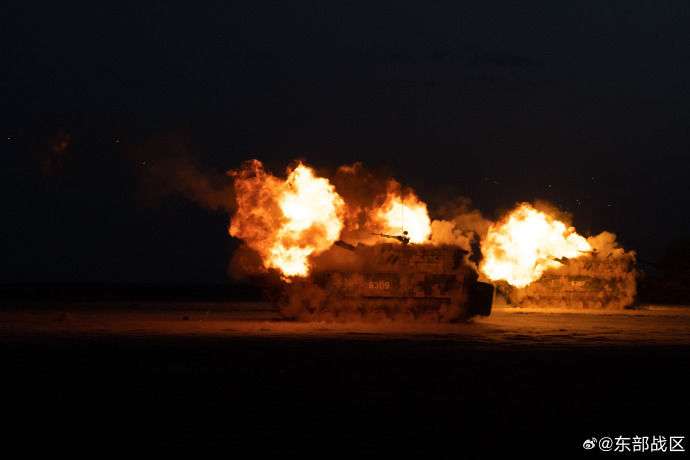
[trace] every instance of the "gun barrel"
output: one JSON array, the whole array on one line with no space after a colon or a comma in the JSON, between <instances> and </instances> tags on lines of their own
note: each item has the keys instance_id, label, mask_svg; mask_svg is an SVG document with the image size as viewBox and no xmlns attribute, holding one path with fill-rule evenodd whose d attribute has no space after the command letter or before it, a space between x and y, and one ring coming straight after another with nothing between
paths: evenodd
<instances>
[{"instance_id":1,"label":"gun barrel","mask_svg":"<svg viewBox=\"0 0 690 460\"><path fill-rule=\"evenodd\" d=\"M334 243L334 244L340 247L351 251L355 251L355 246L352 245L344 241L340 240L339 240Z\"/></svg>"},{"instance_id":2,"label":"gun barrel","mask_svg":"<svg viewBox=\"0 0 690 460\"><path fill-rule=\"evenodd\" d=\"M395 239L406 245L410 242L410 238L405 235L391 235L379 233L371 233L374 235L392 239Z\"/></svg>"}]
</instances>

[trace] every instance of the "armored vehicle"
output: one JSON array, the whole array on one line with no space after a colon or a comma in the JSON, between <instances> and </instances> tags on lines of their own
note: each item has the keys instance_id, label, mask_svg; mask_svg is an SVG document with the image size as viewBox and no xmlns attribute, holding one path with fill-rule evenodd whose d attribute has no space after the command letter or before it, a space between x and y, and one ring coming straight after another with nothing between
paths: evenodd
<instances>
[{"instance_id":1,"label":"armored vehicle","mask_svg":"<svg viewBox=\"0 0 690 460\"><path fill-rule=\"evenodd\" d=\"M478 281L478 273L465 261L467 252L458 247L391 243L384 243L372 245L359 244L355 246L339 241L329 252L316 261L314 270L308 279L288 283L282 306L282 312L287 317L301 319L331 318L348 320L367 319L427 319L435 321L455 321L467 319L476 315L488 316L491 311L494 293L493 285Z\"/></svg>"},{"instance_id":2,"label":"armored vehicle","mask_svg":"<svg viewBox=\"0 0 690 460\"><path fill-rule=\"evenodd\" d=\"M562 260L563 266L546 271L540 279L522 288L516 288L498 283L499 292L505 293L508 300L513 306L606 309L622 309L633 304L636 294L636 277L637 273L634 254L628 253L600 255L595 252L576 259Z\"/></svg>"}]
</instances>

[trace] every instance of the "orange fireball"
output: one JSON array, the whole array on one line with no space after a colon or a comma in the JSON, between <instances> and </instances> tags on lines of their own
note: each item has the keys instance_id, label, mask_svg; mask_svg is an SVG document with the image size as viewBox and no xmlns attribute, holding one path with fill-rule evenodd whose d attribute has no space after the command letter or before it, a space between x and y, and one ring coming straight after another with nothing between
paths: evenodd
<instances>
[{"instance_id":1,"label":"orange fireball","mask_svg":"<svg viewBox=\"0 0 690 460\"><path fill-rule=\"evenodd\" d=\"M382 233L394 235L399 235L406 231L411 243L421 244L427 242L431 234L431 223L426 204L420 200L413 194L409 194L403 197L394 192L389 192L383 205L374 211L373 217L375 225L381 229Z\"/></svg>"},{"instance_id":2,"label":"orange fireball","mask_svg":"<svg viewBox=\"0 0 690 460\"><path fill-rule=\"evenodd\" d=\"M282 180L266 172L258 159L247 163L242 170L230 172L234 179L237 204L237 209L231 220L229 234L241 239L261 256L264 267L278 269L285 278L296 276L307 276L310 268L309 258L326 250L339 238L343 225L344 202L327 179L316 176L314 170L300 163L293 169L289 169L287 180Z\"/></svg>"},{"instance_id":3,"label":"orange fireball","mask_svg":"<svg viewBox=\"0 0 690 460\"><path fill-rule=\"evenodd\" d=\"M491 280L504 280L515 287L523 287L540 278L546 269L561 267L562 263L557 259L566 258L577 258L593 249L585 238L575 232L575 229L524 202L500 222L489 227L488 234L481 244L482 253L484 258L481 265L482 272Z\"/></svg>"}]
</instances>

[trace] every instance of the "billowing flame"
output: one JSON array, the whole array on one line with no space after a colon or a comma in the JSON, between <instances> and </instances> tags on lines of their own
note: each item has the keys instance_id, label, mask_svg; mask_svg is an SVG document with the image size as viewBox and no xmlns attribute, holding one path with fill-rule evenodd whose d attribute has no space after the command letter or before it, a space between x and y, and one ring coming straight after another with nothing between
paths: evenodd
<instances>
[{"instance_id":1,"label":"billowing flame","mask_svg":"<svg viewBox=\"0 0 690 460\"><path fill-rule=\"evenodd\" d=\"M389 192L383 205L374 211L374 217L375 224L381 228L382 233L394 235L400 235L406 231L411 243L415 243L419 244L427 242L431 233L431 223L426 204L420 200L413 194L408 194L404 198L395 192Z\"/></svg>"},{"instance_id":2,"label":"billowing flame","mask_svg":"<svg viewBox=\"0 0 690 460\"><path fill-rule=\"evenodd\" d=\"M347 218L353 220L347 225L358 230L360 221L367 230L360 233L350 230L350 242L370 244L378 241L374 235L392 236L404 242L403 235L416 244L456 244L471 250L468 234L454 227L467 224L466 219L457 218L451 221L434 221L435 240L431 240L432 223L426 204L408 189L403 189L396 181L389 181L387 192L372 201L382 204L363 206L356 201L350 209L328 179L316 175L313 169L301 163L287 171L287 178L283 179L266 172L261 162L254 160L247 163L240 170L232 171L237 207L229 228L229 234L243 240L247 246L259 254L264 268L279 270L284 279L297 276L304 277L309 275L311 258L327 250L339 239ZM566 259L574 259L593 251L593 245L571 227L547 212L542 211L524 202L500 221L476 231L478 235L486 233L481 242L482 261L479 269L491 281L503 280L516 287L524 287L541 278L546 270L561 267Z\"/></svg>"},{"instance_id":3,"label":"billowing flame","mask_svg":"<svg viewBox=\"0 0 690 460\"><path fill-rule=\"evenodd\" d=\"M282 180L266 172L258 159L247 163L242 170L230 172L234 179L237 204L237 209L231 220L229 234L241 239L261 256L264 267L278 269L284 277L307 276L309 272L309 258L326 250L339 238L343 225L343 214L344 202L327 179L316 176L314 170L301 163L288 172L287 180Z\"/></svg>"},{"instance_id":4,"label":"billowing flame","mask_svg":"<svg viewBox=\"0 0 690 460\"><path fill-rule=\"evenodd\" d=\"M504 280L515 287L523 287L540 278L545 270L563 265L556 259L567 258L576 258L593 249L585 238L575 232L575 229L524 202L500 222L490 225L486 238L482 242L481 247L484 258L481 265L482 272L491 280Z\"/></svg>"}]
</instances>

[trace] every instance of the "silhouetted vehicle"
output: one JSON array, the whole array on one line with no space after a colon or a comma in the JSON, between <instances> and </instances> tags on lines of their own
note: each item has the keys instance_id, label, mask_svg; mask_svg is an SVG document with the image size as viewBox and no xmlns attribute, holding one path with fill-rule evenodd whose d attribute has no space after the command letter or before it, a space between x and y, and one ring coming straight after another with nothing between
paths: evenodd
<instances>
[{"instance_id":1,"label":"silhouetted vehicle","mask_svg":"<svg viewBox=\"0 0 690 460\"><path fill-rule=\"evenodd\" d=\"M354 246L342 241L329 251L328 256L317 262L314 271L309 278L287 284L281 312L287 317L301 319L330 317L335 319L400 318L452 321L464 320L476 315L488 316L491 311L494 293L493 285L479 281L476 271L466 263L466 251L454 246L441 246L388 243L372 245L359 244Z\"/></svg>"},{"instance_id":2,"label":"silhouetted vehicle","mask_svg":"<svg viewBox=\"0 0 690 460\"><path fill-rule=\"evenodd\" d=\"M499 292L503 293L512 305L522 307L550 307L604 309L621 309L632 305L635 300L637 271L634 253L633 252L603 255L594 252L575 259L562 258L557 260L564 265L558 268L547 270L541 278L522 288L515 288L503 283L497 283Z\"/></svg>"}]
</instances>

